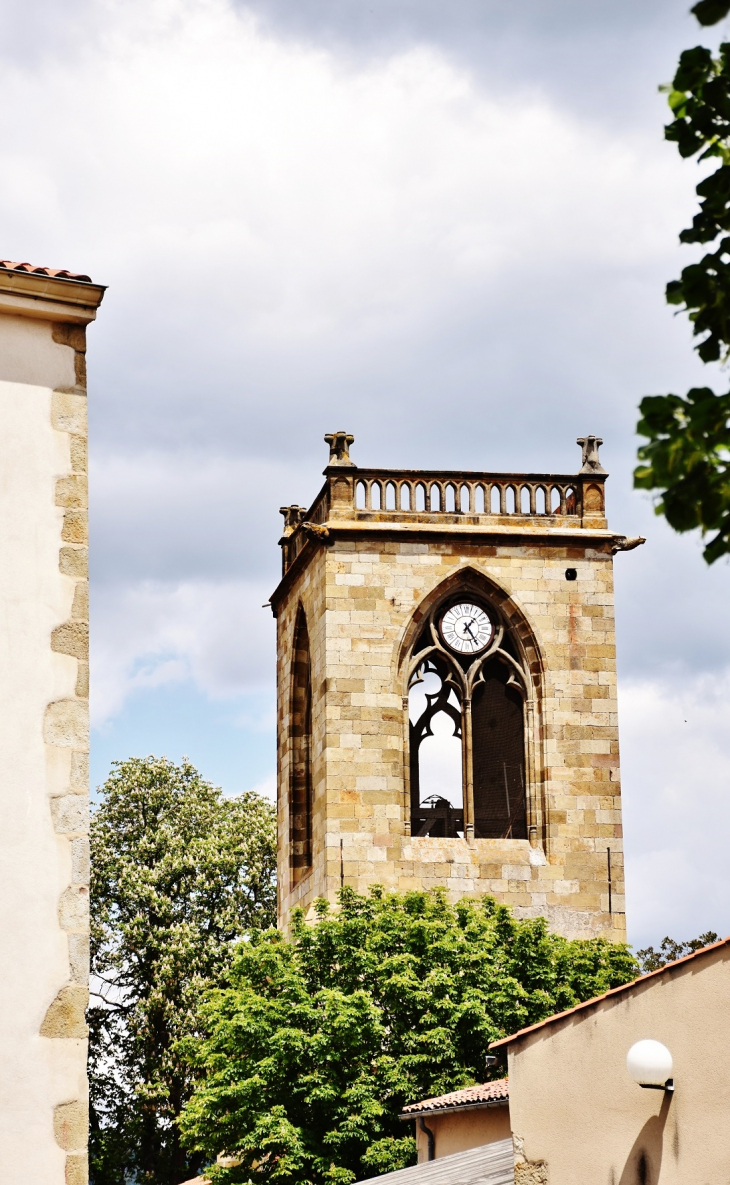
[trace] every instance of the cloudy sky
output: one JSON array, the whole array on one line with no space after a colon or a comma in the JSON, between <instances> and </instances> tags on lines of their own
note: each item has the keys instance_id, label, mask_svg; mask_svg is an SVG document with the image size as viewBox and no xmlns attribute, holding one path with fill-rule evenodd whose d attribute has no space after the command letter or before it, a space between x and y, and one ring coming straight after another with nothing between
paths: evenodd
<instances>
[{"instance_id":1,"label":"cloudy sky","mask_svg":"<svg viewBox=\"0 0 730 1185\"><path fill-rule=\"evenodd\" d=\"M676 236L692 216L698 171L661 140L666 108L656 86L670 78L680 48L718 35L699 31L683 0L524 0L183 0L5 0L0 10L1 255L81 271L110 287L89 338L92 449L94 781L103 782L112 759L151 752L189 757L228 792L274 787L273 622L263 606L278 578L279 505L312 499L326 458L323 433L342 426L355 434L354 458L364 465L572 471L578 466L577 434L602 434L613 527L649 538L645 548L616 558L617 603L630 936L637 943L730 929L730 872L717 838L730 830L730 573L726 563L706 568L697 538L675 538L631 486L637 402L642 395L728 380L693 357L687 323L664 306L663 287L692 256Z\"/></svg>"}]
</instances>

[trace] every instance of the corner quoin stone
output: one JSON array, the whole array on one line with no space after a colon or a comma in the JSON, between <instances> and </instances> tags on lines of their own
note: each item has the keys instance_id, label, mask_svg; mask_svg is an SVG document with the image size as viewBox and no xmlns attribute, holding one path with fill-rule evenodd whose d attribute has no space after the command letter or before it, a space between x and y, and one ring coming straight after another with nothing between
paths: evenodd
<instances>
[{"instance_id":1,"label":"corner quoin stone","mask_svg":"<svg viewBox=\"0 0 730 1185\"><path fill-rule=\"evenodd\" d=\"M80 985L72 984L61 989L49 1008L40 1029L41 1036L55 1038L85 1038L89 1035L85 1017L85 1013L89 1000L89 989Z\"/></svg>"},{"instance_id":2,"label":"corner quoin stone","mask_svg":"<svg viewBox=\"0 0 730 1185\"><path fill-rule=\"evenodd\" d=\"M54 1112L54 1133L56 1141L61 1148L68 1152L81 1150L85 1153L87 1148L88 1138L89 1111L88 1102L84 1100L74 1100L57 1105Z\"/></svg>"},{"instance_id":3,"label":"corner quoin stone","mask_svg":"<svg viewBox=\"0 0 730 1185\"><path fill-rule=\"evenodd\" d=\"M46 709L44 723L44 738L47 743L63 747L88 748L89 726L88 701L78 699L65 699L49 703Z\"/></svg>"}]
</instances>

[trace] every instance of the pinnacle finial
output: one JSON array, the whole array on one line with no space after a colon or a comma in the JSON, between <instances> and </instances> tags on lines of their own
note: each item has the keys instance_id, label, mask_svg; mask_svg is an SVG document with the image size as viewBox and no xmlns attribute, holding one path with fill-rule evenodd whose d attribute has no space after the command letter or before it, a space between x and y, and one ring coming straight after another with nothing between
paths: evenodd
<instances>
[{"instance_id":1,"label":"pinnacle finial","mask_svg":"<svg viewBox=\"0 0 730 1185\"><path fill-rule=\"evenodd\" d=\"M330 448L329 466L354 466L355 463L349 458L349 448L354 442L354 436L343 431L336 431L336 432L324 435L324 439Z\"/></svg>"},{"instance_id":2,"label":"pinnacle finial","mask_svg":"<svg viewBox=\"0 0 730 1185\"><path fill-rule=\"evenodd\" d=\"M284 516L284 535L290 535L303 520L307 508L295 504L281 507L279 513Z\"/></svg>"},{"instance_id":3,"label":"pinnacle finial","mask_svg":"<svg viewBox=\"0 0 730 1185\"><path fill-rule=\"evenodd\" d=\"M589 435L585 437L577 438L577 443L582 449L582 464L581 473L600 473L602 474L606 472L601 464L599 454L599 448L603 443L603 439L593 435Z\"/></svg>"}]
</instances>

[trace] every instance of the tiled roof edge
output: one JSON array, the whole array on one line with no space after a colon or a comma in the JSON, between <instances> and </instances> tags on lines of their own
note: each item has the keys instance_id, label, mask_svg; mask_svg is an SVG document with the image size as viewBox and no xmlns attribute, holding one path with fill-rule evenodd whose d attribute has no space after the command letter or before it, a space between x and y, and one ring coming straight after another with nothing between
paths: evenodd
<instances>
[{"instance_id":1,"label":"tiled roof edge","mask_svg":"<svg viewBox=\"0 0 730 1185\"><path fill-rule=\"evenodd\" d=\"M33 265L27 262L16 262L8 260L0 260L0 269L46 276L50 278L71 280L77 282L92 283L91 277L85 274L73 273L64 269L54 269L46 267Z\"/></svg>"},{"instance_id":2,"label":"tiled roof edge","mask_svg":"<svg viewBox=\"0 0 730 1185\"><path fill-rule=\"evenodd\" d=\"M478 1101L444 1106L440 1107L424 1108L407 1112L403 1111L398 1116L399 1120L408 1121L422 1117L432 1117L445 1114L451 1115L459 1112L483 1109L492 1109L496 1107L509 1105L509 1096L505 1095Z\"/></svg>"},{"instance_id":3,"label":"tiled roof edge","mask_svg":"<svg viewBox=\"0 0 730 1185\"><path fill-rule=\"evenodd\" d=\"M508 1079L504 1078L490 1083L480 1084L417 1102L404 1107L398 1118L409 1119L420 1114L485 1107L509 1101ZM486 1092L482 1098L470 1097L480 1091ZM493 1094L489 1089L495 1089Z\"/></svg>"}]
</instances>

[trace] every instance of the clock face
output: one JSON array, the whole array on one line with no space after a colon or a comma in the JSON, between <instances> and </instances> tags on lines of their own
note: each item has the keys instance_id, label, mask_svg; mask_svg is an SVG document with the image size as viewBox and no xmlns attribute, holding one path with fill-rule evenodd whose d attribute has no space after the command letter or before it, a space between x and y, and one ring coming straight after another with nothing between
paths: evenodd
<instances>
[{"instance_id":1,"label":"clock face","mask_svg":"<svg viewBox=\"0 0 730 1185\"><path fill-rule=\"evenodd\" d=\"M441 634L447 646L457 653L466 654L475 654L486 648L492 638L494 627L488 615L475 604L468 602L460 602L451 606L444 614L441 620Z\"/></svg>"}]
</instances>

